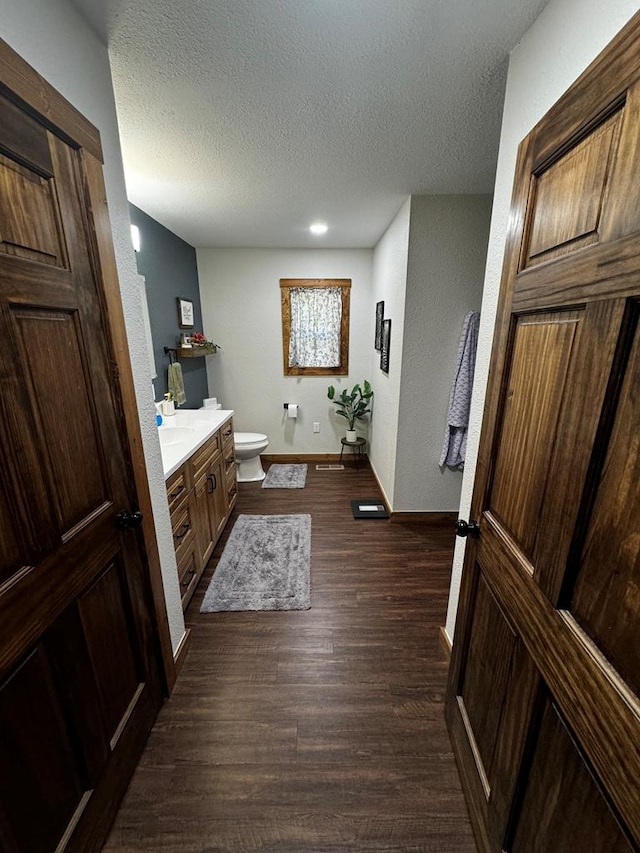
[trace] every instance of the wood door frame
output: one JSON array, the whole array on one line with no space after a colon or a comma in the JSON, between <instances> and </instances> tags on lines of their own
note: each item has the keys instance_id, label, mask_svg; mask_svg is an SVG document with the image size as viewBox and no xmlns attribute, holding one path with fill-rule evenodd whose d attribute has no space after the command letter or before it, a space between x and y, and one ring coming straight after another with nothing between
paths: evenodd
<instances>
[{"instance_id":1,"label":"wood door frame","mask_svg":"<svg viewBox=\"0 0 640 853\"><path fill-rule=\"evenodd\" d=\"M554 129L566 139L579 139L602 120L631 85L640 79L640 11L633 17L545 114L519 145L515 171L492 345L477 462L469 518L478 521L486 504L492 473L492 457L496 436L496 417L505 391L504 354L508 349L512 332L511 309L514 304L514 285L520 269L522 246L526 239L526 214L531 188L528 177L547 163L552 152L538 141L552 139ZM477 771L478 763L452 711L467 657L474 611L472 606L480 574L477 562L478 545L471 538L465 550L446 701L450 731L462 753L456 756L477 843L483 851L493 850L487 831L486 814L481 813L484 793ZM521 291L516 304L519 312L530 307ZM489 586L492 578L483 575Z\"/></svg>"},{"instance_id":2,"label":"wood door frame","mask_svg":"<svg viewBox=\"0 0 640 853\"><path fill-rule=\"evenodd\" d=\"M131 364L128 344L102 166L104 161L99 131L49 83L4 41L0 38L0 91L31 113L60 137L82 151L83 176L86 201L93 215L93 257L97 285L102 301L108 342L113 362L113 382L117 384L122 402L122 425L132 465L133 480L139 508L144 518L141 530L153 599L156 631L165 689L168 695L172 691L177 675L169 629L161 567Z\"/></svg>"}]
</instances>

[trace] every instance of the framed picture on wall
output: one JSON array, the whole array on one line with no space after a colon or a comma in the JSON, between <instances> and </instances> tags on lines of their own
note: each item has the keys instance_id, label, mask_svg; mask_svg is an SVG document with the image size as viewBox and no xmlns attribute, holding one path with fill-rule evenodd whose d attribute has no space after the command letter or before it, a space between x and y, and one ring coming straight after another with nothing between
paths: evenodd
<instances>
[{"instance_id":1,"label":"framed picture on wall","mask_svg":"<svg viewBox=\"0 0 640 853\"><path fill-rule=\"evenodd\" d=\"M177 297L178 321L179 328L194 328L194 306L192 300L182 297Z\"/></svg>"},{"instance_id":2,"label":"framed picture on wall","mask_svg":"<svg viewBox=\"0 0 640 853\"><path fill-rule=\"evenodd\" d=\"M391 319L385 319L382 324L382 340L380 360L380 368L385 374L389 373L390 342L391 324Z\"/></svg>"},{"instance_id":3,"label":"framed picture on wall","mask_svg":"<svg viewBox=\"0 0 640 853\"><path fill-rule=\"evenodd\" d=\"M384 301L380 301L376 303L375 337L375 349L380 351L382 347L382 326L384 314Z\"/></svg>"}]
</instances>

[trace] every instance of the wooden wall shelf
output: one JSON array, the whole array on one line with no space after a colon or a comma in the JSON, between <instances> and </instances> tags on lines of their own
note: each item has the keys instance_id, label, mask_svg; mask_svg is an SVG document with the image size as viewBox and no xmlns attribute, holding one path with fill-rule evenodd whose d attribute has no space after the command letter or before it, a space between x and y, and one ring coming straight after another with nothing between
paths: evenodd
<instances>
[{"instance_id":1,"label":"wooden wall shelf","mask_svg":"<svg viewBox=\"0 0 640 853\"><path fill-rule=\"evenodd\" d=\"M179 358L196 358L211 355L215 355L216 353L201 347L193 347L189 348L177 347L164 347L164 351L166 355L173 353Z\"/></svg>"},{"instance_id":2,"label":"wooden wall shelf","mask_svg":"<svg viewBox=\"0 0 640 853\"><path fill-rule=\"evenodd\" d=\"M188 358L203 357L209 355L214 355L217 353L200 347L184 348L180 347L176 349L176 353L179 358Z\"/></svg>"}]
</instances>

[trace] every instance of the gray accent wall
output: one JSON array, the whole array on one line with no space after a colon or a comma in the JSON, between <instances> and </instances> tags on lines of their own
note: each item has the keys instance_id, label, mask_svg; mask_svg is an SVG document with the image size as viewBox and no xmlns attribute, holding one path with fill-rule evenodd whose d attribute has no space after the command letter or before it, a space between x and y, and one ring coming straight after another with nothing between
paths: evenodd
<instances>
[{"instance_id":1,"label":"gray accent wall","mask_svg":"<svg viewBox=\"0 0 640 853\"><path fill-rule=\"evenodd\" d=\"M178 327L177 296L186 297L194 302L195 331L203 331L196 253L194 248L131 203L129 207L131 223L139 227L141 238L141 249L136 255L139 274L145 278L154 356L157 377L154 381L156 400L160 400L167 391L167 370L170 358L164 353L164 346L176 347L182 330ZM206 357L181 360L187 401L183 408L199 408L208 394Z\"/></svg>"}]
</instances>

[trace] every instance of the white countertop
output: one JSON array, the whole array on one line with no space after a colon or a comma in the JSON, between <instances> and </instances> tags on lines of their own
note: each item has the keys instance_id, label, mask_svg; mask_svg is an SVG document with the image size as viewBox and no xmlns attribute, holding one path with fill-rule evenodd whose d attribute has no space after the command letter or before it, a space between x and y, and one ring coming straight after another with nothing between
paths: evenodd
<instances>
[{"instance_id":1,"label":"white countertop","mask_svg":"<svg viewBox=\"0 0 640 853\"><path fill-rule=\"evenodd\" d=\"M163 417L163 423L158 429L165 480L173 474L190 456L206 442L209 437L233 416L233 410L199 409L197 410L177 410L173 416Z\"/></svg>"}]
</instances>

